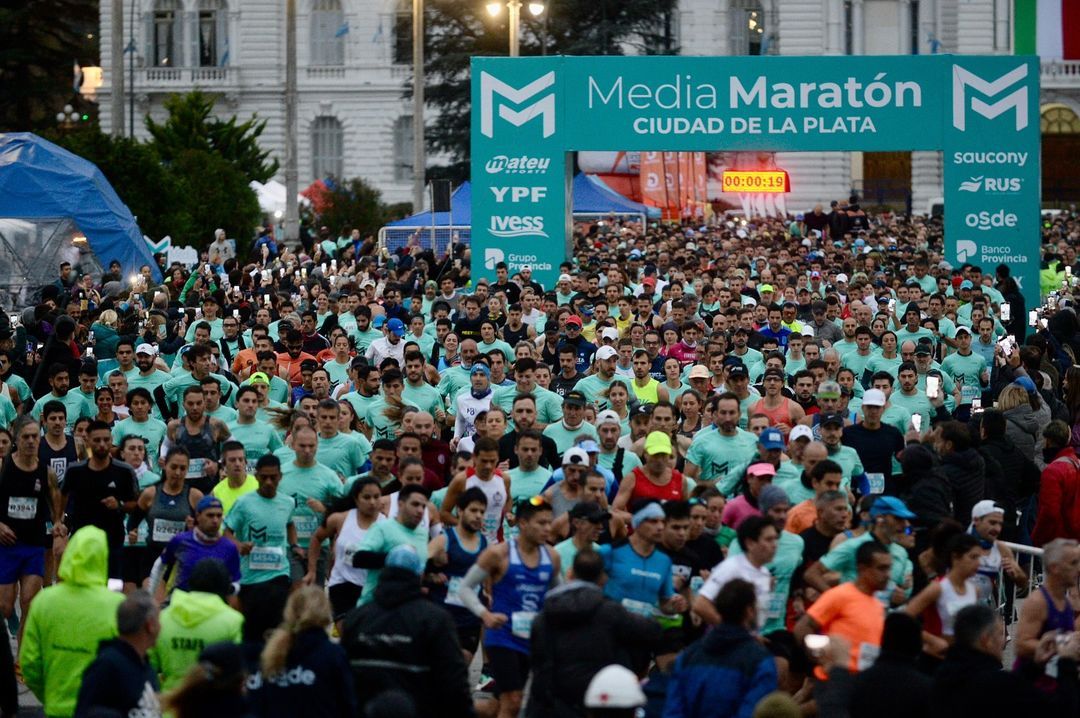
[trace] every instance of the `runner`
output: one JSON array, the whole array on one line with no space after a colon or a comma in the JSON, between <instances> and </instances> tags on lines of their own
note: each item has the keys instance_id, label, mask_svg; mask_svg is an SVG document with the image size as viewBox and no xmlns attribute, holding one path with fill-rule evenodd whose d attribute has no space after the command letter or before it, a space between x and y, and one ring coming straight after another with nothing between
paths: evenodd
<instances>
[{"instance_id":1,"label":"runner","mask_svg":"<svg viewBox=\"0 0 1080 718\"><path fill-rule=\"evenodd\" d=\"M457 525L457 519L453 513L460 495L469 488L476 487L483 490L488 499L482 531L488 542L494 545L502 540L503 517L508 505L508 498L511 494L510 479L498 471L499 453L498 443L493 439L486 437L477 438L473 456L473 466L455 477L448 486L440 512L442 523L447 527Z\"/></svg>"},{"instance_id":2,"label":"runner","mask_svg":"<svg viewBox=\"0 0 1080 718\"><path fill-rule=\"evenodd\" d=\"M435 601L443 605L453 618L457 628L458 638L466 663L470 664L479 645L482 624L480 620L467 609L458 594L462 582L468 572L488 546L488 541L481 531L487 507L487 497L481 489L473 486L461 494L457 504L459 518L458 525L450 527L443 533L433 539L429 547L432 564L441 572L434 577L436 584L429 589L429 596Z\"/></svg>"},{"instance_id":3,"label":"runner","mask_svg":"<svg viewBox=\"0 0 1080 718\"><path fill-rule=\"evenodd\" d=\"M240 555L235 542L227 540L221 531L224 519L222 502L213 496L203 496L196 507L193 528L173 536L162 552L152 571L151 583L159 603L164 603L167 594L175 588L181 591L198 590L191 587L199 565L208 560L220 563L227 579L238 586L242 578Z\"/></svg>"}]
</instances>

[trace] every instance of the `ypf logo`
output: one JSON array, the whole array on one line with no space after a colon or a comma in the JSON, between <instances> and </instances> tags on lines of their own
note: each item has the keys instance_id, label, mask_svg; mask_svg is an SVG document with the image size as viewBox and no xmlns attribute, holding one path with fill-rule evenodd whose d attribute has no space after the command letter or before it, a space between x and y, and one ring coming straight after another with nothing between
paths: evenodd
<instances>
[{"instance_id":1,"label":"ypf logo","mask_svg":"<svg viewBox=\"0 0 1080 718\"><path fill-rule=\"evenodd\" d=\"M496 248L488 248L485 250L484 261L485 270L494 271L497 264L504 261L505 255L502 249Z\"/></svg>"},{"instance_id":2,"label":"ypf logo","mask_svg":"<svg viewBox=\"0 0 1080 718\"><path fill-rule=\"evenodd\" d=\"M503 82L486 72L481 72L481 134L492 139L494 135L493 125L495 96L500 96L505 102L499 106L498 113L500 117L516 127L520 127L538 116L542 118L542 135L545 139L555 133L555 95L553 90L534 102L517 110L507 106L506 102L519 106L553 86L555 82L555 72L551 71L521 88L516 88Z\"/></svg>"},{"instance_id":3,"label":"ypf logo","mask_svg":"<svg viewBox=\"0 0 1080 718\"><path fill-rule=\"evenodd\" d=\"M977 257L980 248L976 242L969 240L958 240L956 249L957 259L962 263L967 262L971 258Z\"/></svg>"},{"instance_id":4,"label":"ypf logo","mask_svg":"<svg viewBox=\"0 0 1080 718\"><path fill-rule=\"evenodd\" d=\"M989 82L958 65L953 65L953 125L960 131L966 131L967 87L991 99L999 95L1028 76L1028 66L1024 64L998 78ZM970 106L972 111L988 119L993 120L1008 110L1015 109L1015 128L1018 132L1028 126L1028 89L1025 84L991 102L975 97L970 97Z\"/></svg>"}]
</instances>

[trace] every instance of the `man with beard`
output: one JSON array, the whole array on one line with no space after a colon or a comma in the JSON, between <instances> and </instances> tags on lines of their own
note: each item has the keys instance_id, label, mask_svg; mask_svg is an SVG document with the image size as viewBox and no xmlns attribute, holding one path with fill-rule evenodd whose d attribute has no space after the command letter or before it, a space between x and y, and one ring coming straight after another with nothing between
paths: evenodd
<instances>
[{"instance_id":1,"label":"man with beard","mask_svg":"<svg viewBox=\"0 0 1080 718\"><path fill-rule=\"evenodd\" d=\"M715 484L726 478L729 470L747 463L756 455L758 439L754 434L739 428L740 407L738 397L730 393L723 393L709 398L716 428L708 427L699 430L692 441L686 457L685 474L699 483Z\"/></svg>"}]
</instances>

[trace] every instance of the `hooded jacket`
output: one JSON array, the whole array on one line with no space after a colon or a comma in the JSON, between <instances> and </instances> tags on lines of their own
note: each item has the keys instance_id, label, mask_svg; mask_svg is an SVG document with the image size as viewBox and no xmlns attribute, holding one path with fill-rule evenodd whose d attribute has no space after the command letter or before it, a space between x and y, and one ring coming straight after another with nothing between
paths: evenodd
<instances>
[{"instance_id":1,"label":"hooded jacket","mask_svg":"<svg viewBox=\"0 0 1080 718\"><path fill-rule=\"evenodd\" d=\"M941 469L947 479L952 493L953 517L963 525L970 521L972 507L987 496L986 463L980 454L973 447L951 452L942 457Z\"/></svg>"},{"instance_id":2,"label":"hooded jacket","mask_svg":"<svg viewBox=\"0 0 1080 718\"><path fill-rule=\"evenodd\" d=\"M1034 461L1036 460L1036 444L1039 434L1039 428L1038 419L1029 404L1024 403L1010 409L1004 410L1003 414L1006 419L1006 436L1020 451L1023 455Z\"/></svg>"},{"instance_id":3,"label":"hooded jacket","mask_svg":"<svg viewBox=\"0 0 1080 718\"><path fill-rule=\"evenodd\" d=\"M990 498L1005 510L1005 529L1002 538L1010 541L1015 540L1015 519L1017 506L1037 491L1039 484L1039 470L1029 457L1025 456L1006 436L984 440L978 450L988 462L996 462L1001 469L1000 480L994 481L989 475L987 489Z\"/></svg>"},{"instance_id":4,"label":"hooded jacket","mask_svg":"<svg viewBox=\"0 0 1080 718\"><path fill-rule=\"evenodd\" d=\"M262 718L293 718L358 715L352 674L342 647L331 642L325 630L318 628L311 628L295 634L281 675L267 677L256 671L248 679L248 704L252 712Z\"/></svg>"},{"instance_id":5,"label":"hooded jacket","mask_svg":"<svg viewBox=\"0 0 1080 718\"><path fill-rule=\"evenodd\" d=\"M160 617L161 631L156 644L149 653L150 663L160 677L163 690L169 690L179 683L190 667L196 663L202 650L212 644L222 642L241 643L244 615L229 606L216 594L196 591L184 591L177 589L172 594L169 606L162 611Z\"/></svg>"},{"instance_id":6,"label":"hooded jacket","mask_svg":"<svg viewBox=\"0 0 1080 718\"><path fill-rule=\"evenodd\" d=\"M779 687L775 662L770 653L743 627L726 624L720 624L685 650L677 659L669 681L663 718L750 718L758 702Z\"/></svg>"},{"instance_id":7,"label":"hooded jacket","mask_svg":"<svg viewBox=\"0 0 1080 718\"><path fill-rule=\"evenodd\" d=\"M1060 660L1058 685L1054 694L1047 694L1035 688L1032 682L1017 673L1003 670L999 661L990 655L959 645L955 645L948 650L945 660L936 673L931 693L930 718L985 718L992 716L1076 716L1077 671L1075 662Z\"/></svg>"},{"instance_id":8,"label":"hooded jacket","mask_svg":"<svg viewBox=\"0 0 1080 718\"><path fill-rule=\"evenodd\" d=\"M936 453L921 444L907 446L903 455L903 473L906 486L900 491L900 497L918 518L913 521L919 528L931 529L943 520L952 516L952 494L948 480L943 473Z\"/></svg>"},{"instance_id":9,"label":"hooded jacket","mask_svg":"<svg viewBox=\"0 0 1080 718\"><path fill-rule=\"evenodd\" d=\"M117 609L124 596L107 589L108 546L105 533L96 527L87 526L78 530L71 538L63 555L58 572L61 583L44 589L35 597L29 608L20 655L20 660L25 683L42 702L46 717L65 717L73 715L83 673L97 655L99 642L117 636Z\"/></svg>"},{"instance_id":10,"label":"hooded jacket","mask_svg":"<svg viewBox=\"0 0 1080 718\"><path fill-rule=\"evenodd\" d=\"M94 322L89 329L94 333L94 355L98 360L105 359L115 359L116 355L116 350L120 337L115 329L99 322Z\"/></svg>"},{"instance_id":11,"label":"hooded jacket","mask_svg":"<svg viewBox=\"0 0 1080 718\"><path fill-rule=\"evenodd\" d=\"M341 633L341 644L348 655L355 678L359 707L361 712L368 702L383 692L394 690L403 691L416 699L416 715L448 718L471 717L474 713L467 669L457 637L456 627L449 613L426 599L422 593L419 576L406 570L392 567L383 569L372 601L348 612Z\"/></svg>"},{"instance_id":12,"label":"hooded jacket","mask_svg":"<svg viewBox=\"0 0 1080 718\"><path fill-rule=\"evenodd\" d=\"M1047 464L1041 475L1038 499L1038 511L1034 528L1032 532L1032 542L1037 546L1042 545L1056 538L1080 539L1080 468L1080 462L1074 449L1069 446L1058 453L1054 460Z\"/></svg>"},{"instance_id":13,"label":"hooded jacket","mask_svg":"<svg viewBox=\"0 0 1080 718\"><path fill-rule=\"evenodd\" d=\"M119 638L101 642L97 657L91 665L86 669L78 696L75 718L91 718L102 715L131 716L160 716L159 688L156 674L145 659L139 655L131 644Z\"/></svg>"},{"instance_id":14,"label":"hooded jacket","mask_svg":"<svg viewBox=\"0 0 1080 718\"><path fill-rule=\"evenodd\" d=\"M592 583L573 581L548 592L541 612L534 621L531 639L533 682L526 713L527 718L559 718L585 715L583 700L589 682L600 669L614 662L631 669L632 649L648 649L657 644L661 636L661 628L656 621L631 613L605 595L600 587Z\"/></svg>"}]
</instances>

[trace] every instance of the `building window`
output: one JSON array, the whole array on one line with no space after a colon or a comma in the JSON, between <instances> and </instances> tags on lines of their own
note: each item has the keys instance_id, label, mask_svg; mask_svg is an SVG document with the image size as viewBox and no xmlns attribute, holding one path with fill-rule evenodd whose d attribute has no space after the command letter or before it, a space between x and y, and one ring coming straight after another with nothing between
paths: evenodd
<instances>
[{"instance_id":1,"label":"building window","mask_svg":"<svg viewBox=\"0 0 1080 718\"><path fill-rule=\"evenodd\" d=\"M733 55L760 55L767 53L769 44L765 19L765 13L759 0L731 0L731 47Z\"/></svg>"},{"instance_id":2,"label":"building window","mask_svg":"<svg viewBox=\"0 0 1080 718\"><path fill-rule=\"evenodd\" d=\"M398 64L411 64L413 60L412 55L413 50L412 43L412 36L413 28L411 3L407 0L399 0L393 18L393 63Z\"/></svg>"},{"instance_id":3,"label":"building window","mask_svg":"<svg viewBox=\"0 0 1080 718\"><path fill-rule=\"evenodd\" d=\"M198 13L196 33L198 45L198 65L202 67L212 67L227 64L228 59L227 20L226 6L224 0L200 0Z\"/></svg>"},{"instance_id":4,"label":"building window","mask_svg":"<svg viewBox=\"0 0 1080 718\"><path fill-rule=\"evenodd\" d=\"M343 178L343 129L339 120L334 117L322 116L315 119L312 130L312 141L313 175L314 179L322 179L329 176L339 179Z\"/></svg>"},{"instance_id":5,"label":"building window","mask_svg":"<svg viewBox=\"0 0 1080 718\"><path fill-rule=\"evenodd\" d=\"M180 43L178 24L181 14L178 0L157 0L154 6L152 22L152 61L154 66L182 66L182 59L178 54Z\"/></svg>"},{"instance_id":6,"label":"building window","mask_svg":"<svg viewBox=\"0 0 1080 718\"><path fill-rule=\"evenodd\" d=\"M414 159L413 116L401 116L394 123L394 180L399 182L412 181L414 174Z\"/></svg>"},{"instance_id":7,"label":"building window","mask_svg":"<svg viewBox=\"0 0 1080 718\"><path fill-rule=\"evenodd\" d=\"M313 0L311 17L311 51L310 64L314 66L344 66L344 42L349 30L339 0Z\"/></svg>"},{"instance_id":8,"label":"building window","mask_svg":"<svg viewBox=\"0 0 1080 718\"><path fill-rule=\"evenodd\" d=\"M1041 113L1041 134L1080 134L1080 119L1074 111L1065 105L1055 104L1044 107Z\"/></svg>"}]
</instances>

